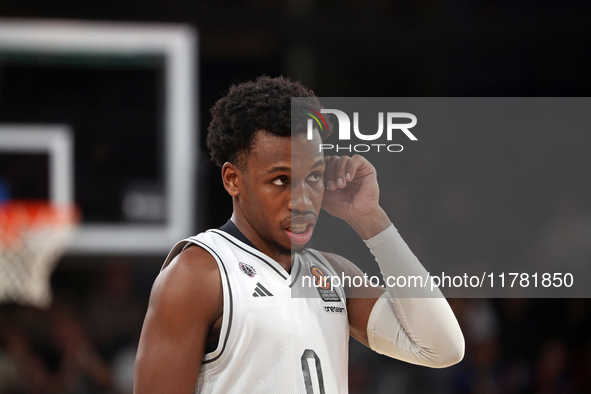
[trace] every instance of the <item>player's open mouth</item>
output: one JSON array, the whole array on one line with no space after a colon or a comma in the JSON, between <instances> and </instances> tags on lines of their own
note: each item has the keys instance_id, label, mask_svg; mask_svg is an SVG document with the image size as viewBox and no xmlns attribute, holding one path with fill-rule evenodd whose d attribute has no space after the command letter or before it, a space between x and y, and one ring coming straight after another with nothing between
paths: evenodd
<instances>
[{"instance_id":1,"label":"player's open mouth","mask_svg":"<svg viewBox=\"0 0 591 394\"><path fill-rule=\"evenodd\" d=\"M293 223L288 227L285 230L291 241L294 244L302 246L308 243L312 236L313 230L315 223Z\"/></svg>"}]
</instances>

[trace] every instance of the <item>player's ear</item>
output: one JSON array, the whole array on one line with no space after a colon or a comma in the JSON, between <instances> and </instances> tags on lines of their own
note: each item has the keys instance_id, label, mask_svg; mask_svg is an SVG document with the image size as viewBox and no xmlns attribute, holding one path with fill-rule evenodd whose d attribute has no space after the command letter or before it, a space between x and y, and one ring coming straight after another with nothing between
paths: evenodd
<instances>
[{"instance_id":1,"label":"player's ear","mask_svg":"<svg viewBox=\"0 0 591 394\"><path fill-rule=\"evenodd\" d=\"M227 191L232 197L236 197L239 195L239 191L241 187L241 171L233 164L227 161L222 167L222 178L224 186Z\"/></svg>"}]
</instances>

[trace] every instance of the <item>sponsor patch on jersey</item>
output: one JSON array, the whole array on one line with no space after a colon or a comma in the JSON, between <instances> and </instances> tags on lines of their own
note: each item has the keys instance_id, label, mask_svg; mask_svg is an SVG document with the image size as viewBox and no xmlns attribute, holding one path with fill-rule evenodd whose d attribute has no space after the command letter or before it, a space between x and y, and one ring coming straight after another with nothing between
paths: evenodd
<instances>
[{"instance_id":1,"label":"sponsor patch on jersey","mask_svg":"<svg viewBox=\"0 0 591 394\"><path fill-rule=\"evenodd\" d=\"M317 266L312 265L310 268L310 272L313 276L314 286L317 290L322 299L326 302L339 302L341 301L337 293L332 287L332 285L330 281L330 277L325 274L322 269Z\"/></svg>"},{"instance_id":2,"label":"sponsor patch on jersey","mask_svg":"<svg viewBox=\"0 0 591 394\"><path fill-rule=\"evenodd\" d=\"M241 262L239 262L239 266L242 272L246 275L252 278L253 277L256 275L256 270L251 266L245 263Z\"/></svg>"},{"instance_id":3,"label":"sponsor patch on jersey","mask_svg":"<svg viewBox=\"0 0 591 394\"><path fill-rule=\"evenodd\" d=\"M324 308L325 312L333 314L346 314L346 308L342 307L334 306L324 306Z\"/></svg>"}]
</instances>

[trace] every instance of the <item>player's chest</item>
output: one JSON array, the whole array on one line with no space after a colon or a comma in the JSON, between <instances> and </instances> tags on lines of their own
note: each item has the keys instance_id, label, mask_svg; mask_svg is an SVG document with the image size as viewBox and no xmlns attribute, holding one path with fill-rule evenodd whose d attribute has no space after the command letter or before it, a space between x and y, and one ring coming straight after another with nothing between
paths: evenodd
<instances>
[{"instance_id":1,"label":"player's chest","mask_svg":"<svg viewBox=\"0 0 591 394\"><path fill-rule=\"evenodd\" d=\"M237 264L240 271L236 271L230 281L233 303L233 316L235 320L240 322L243 330L262 330L269 333L279 331L287 334L291 333L296 336L303 332L313 335L318 332L325 332L327 327L336 330L341 330L348 326L346 302L340 288L324 288L311 280L309 289L304 292L301 291L301 278L308 276L313 277L314 268L304 264L293 267L292 272L289 276L282 277L272 268L250 261L241 261Z\"/></svg>"}]
</instances>

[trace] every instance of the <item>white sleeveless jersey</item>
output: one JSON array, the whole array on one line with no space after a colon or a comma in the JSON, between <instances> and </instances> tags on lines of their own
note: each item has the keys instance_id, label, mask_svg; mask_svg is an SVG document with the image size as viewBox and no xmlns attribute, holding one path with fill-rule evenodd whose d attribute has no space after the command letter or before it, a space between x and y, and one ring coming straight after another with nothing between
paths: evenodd
<instances>
[{"instance_id":1,"label":"white sleeveless jersey","mask_svg":"<svg viewBox=\"0 0 591 394\"><path fill-rule=\"evenodd\" d=\"M337 275L329 263L316 251L309 249L295 256L290 275L278 263L256 249L221 230L210 230L180 242L171 250L164 267L189 244L196 244L209 252L217 262L221 276L223 291L223 323L217 348L204 356L195 393L327 393L348 393L348 351L349 329L344 292L342 288L332 288L321 282L313 282L326 288L310 286L309 278L317 278L323 275ZM304 276L309 280L304 284L314 297L295 298L294 288L301 287Z\"/></svg>"}]
</instances>

